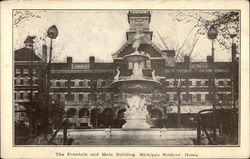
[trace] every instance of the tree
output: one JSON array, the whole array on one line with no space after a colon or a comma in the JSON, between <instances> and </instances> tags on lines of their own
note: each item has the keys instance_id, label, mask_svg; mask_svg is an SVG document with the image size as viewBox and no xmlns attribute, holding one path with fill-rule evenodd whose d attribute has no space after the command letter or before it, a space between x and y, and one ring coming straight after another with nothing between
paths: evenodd
<instances>
[{"instance_id":1,"label":"tree","mask_svg":"<svg viewBox=\"0 0 250 159\"><path fill-rule=\"evenodd\" d=\"M186 59L186 60L190 61L190 56L191 58L194 49L200 37L200 33L199 35L193 28L187 35L183 42L182 41L181 46L177 41L175 46L174 49L176 52L175 57L171 58L166 57L166 61L168 65L168 69L173 76L174 78L174 83L176 83L175 88L177 96L177 127L181 127L181 103L182 105L181 98L181 90L183 85L181 83L182 79L185 79L186 81L187 92L185 93L189 94L188 89L189 88L188 79L189 79L188 75L189 61L188 63L182 62ZM157 32L157 34L159 38L164 45L167 51L169 47L163 37ZM177 65L178 62L181 62L182 65ZM190 38L191 34L195 35L191 37Z\"/></svg>"},{"instance_id":2,"label":"tree","mask_svg":"<svg viewBox=\"0 0 250 159\"><path fill-rule=\"evenodd\" d=\"M198 34L206 36L209 28L212 24L217 28L219 32L218 36L216 40L219 42L220 46L224 49L229 49L231 48L230 35L232 32L236 34L235 41L234 41L238 47L239 45L239 33L240 25L239 21L240 19L239 15L239 11L206 11L202 12L190 11L187 11L183 12L179 12L175 18L176 21L181 22L187 23L191 23Z\"/></svg>"},{"instance_id":3,"label":"tree","mask_svg":"<svg viewBox=\"0 0 250 159\"><path fill-rule=\"evenodd\" d=\"M41 13L45 11L43 10L14 10L13 13L13 25L16 27L20 25L20 24L31 20L32 19L37 18L41 18Z\"/></svg>"}]
</instances>

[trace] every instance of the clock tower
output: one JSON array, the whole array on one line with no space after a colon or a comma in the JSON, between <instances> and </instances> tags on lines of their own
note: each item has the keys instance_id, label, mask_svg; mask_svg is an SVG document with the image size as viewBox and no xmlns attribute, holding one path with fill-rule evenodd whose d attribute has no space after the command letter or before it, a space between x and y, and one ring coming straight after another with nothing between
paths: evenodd
<instances>
[{"instance_id":1,"label":"clock tower","mask_svg":"<svg viewBox=\"0 0 250 159\"><path fill-rule=\"evenodd\" d=\"M129 40L134 37L137 30L140 30L148 39L152 40L152 36L153 32L149 30L149 26L151 18L151 15L150 11L140 10L132 10L128 12L128 16L129 30L126 34L127 36L127 40Z\"/></svg>"}]
</instances>

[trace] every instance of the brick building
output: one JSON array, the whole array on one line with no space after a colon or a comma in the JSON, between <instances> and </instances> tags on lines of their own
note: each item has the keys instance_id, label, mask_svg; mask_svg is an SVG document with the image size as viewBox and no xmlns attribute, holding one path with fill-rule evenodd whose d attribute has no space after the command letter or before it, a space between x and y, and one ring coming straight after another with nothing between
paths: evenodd
<instances>
[{"instance_id":1,"label":"brick building","mask_svg":"<svg viewBox=\"0 0 250 159\"><path fill-rule=\"evenodd\" d=\"M24 42L25 46L26 47L20 48L22 49L15 50L14 55L15 53L14 59L15 63L14 68L14 99L15 105L14 103L15 113L15 122L18 123L22 122L20 123L27 125L29 124L28 117L29 113L31 109L30 108L31 102L33 102L33 100L38 94L38 83L39 77L38 75L40 71L43 64L43 62L41 58L37 56L33 50L33 42L34 44L32 37L28 36Z\"/></svg>"},{"instance_id":2,"label":"brick building","mask_svg":"<svg viewBox=\"0 0 250 159\"><path fill-rule=\"evenodd\" d=\"M50 95L52 106L55 104L60 105L68 115L72 127L84 128L89 127L121 127L124 122L123 117L126 101L124 101L129 94L122 92L118 92L109 87L117 73L115 69L119 68L121 72L120 76L125 76L130 75L133 67L132 63L123 61L123 57L133 52L132 46L135 34L138 29L143 32L142 43L138 50L146 52L150 55L150 59L143 64L143 75L150 76L153 69L159 78L162 84L161 90L145 94L147 105L151 118L150 122L153 127L177 127L178 113L181 121L179 126L184 127L195 127L195 116L197 112L203 109L212 109L212 103L211 99L212 89L212 71L211 67L213 63L215 73L216 93L216 106L232 107L232 75L232 62L214 62L209 55L206 62L192 62L188 56L185 56L183 62L174 62L175 50L160 50L152 41L153 32L149 28L151 13L148 11L129 11L128 14L129 31L126 32L127 40L124 44L117 52L112 55L114 62L106 63L99 63L95 62L95 57L89 57L89 63L75 63L72 57L67 57L67 62L57 63L52 63L50 87ZM25 74L30 65L30 58L25 62L21 62L15 58L15 80L19 81L15 85L15 103L19 104L25 101L29 101L28 95L30 86L26 86L24 80L21 85L20 79L29 79L28 72L25 77ZM37 58L33 60L35 66L40 66L42 60L36 56ZM34 84L34 89L33 93L36 93L36 85ZM237 88L234 93L238 95ZM14 55L17 56L18 49ZM239 85L235 83L235 88ZM34 72L34 79L36 78ZM20 63L26 63L22 65Z\"/></svg>"}]
</instances>

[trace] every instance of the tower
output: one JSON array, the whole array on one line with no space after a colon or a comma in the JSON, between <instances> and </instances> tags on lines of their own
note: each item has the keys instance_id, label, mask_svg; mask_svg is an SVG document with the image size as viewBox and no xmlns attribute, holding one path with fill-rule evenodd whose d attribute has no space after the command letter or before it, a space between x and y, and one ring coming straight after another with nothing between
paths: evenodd
<instances>
[{"instance_id":1,"label":"tower","mask_svg":"<svg viewBox=\"0 0 250 159\"><path fill-rule=\"evenodd\" d=\"M151 18L151 14L150 11L144 10L132 10L128 12L128 16L129 30L130 31L126 32L127 38L127 40L129 40L134 37L135 34L137 30L143 31L142 32L148 39L152 40L152 36L153 32L149 30L149 26Z\"/></svg>"}]
</instances>

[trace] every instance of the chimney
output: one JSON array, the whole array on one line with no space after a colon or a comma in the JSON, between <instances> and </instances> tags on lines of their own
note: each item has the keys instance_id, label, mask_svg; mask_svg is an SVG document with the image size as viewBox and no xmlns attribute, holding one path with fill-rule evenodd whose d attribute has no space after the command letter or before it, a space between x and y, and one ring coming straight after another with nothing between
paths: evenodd
<instances>
[{"instance_id":1,"label":"chimney","mask_svg":"<svg viewBox=\"0 0 250 159\"><path fill-rule=\"evenodd\" d=\"M208 63L212 63L213 61L213 60L212 56L207 56L207 61Z\"/></svg>"},{"instance_id":2,"label":"chimney","mask_svg":"<svg viewBox=\"0 0 250 159\"><path fill-rule=\"evenodd\" d=\"M190 64L190 57L186 55L184 57L184 63L188 64L189 62Z\"/></svg>"},{"instance_id":3,"label":"chimney","mask_svg":"<svg viewBox=\"0 0 250 159\"><path fill-rule=\"evenodd\" d=\"M90 69L92 69L95 62L95 57L93 56L91 56L89 57Z\"/></svg>"},{"instance_id":4,"label":"chimney","mask_svg":"<svg viewBox=\"0 0 250 159\"><path fill-rule=\"evenodd\" d=\"M46 64L47 60L47 45L43 44L45 45L42 45L43 59Z\"/></svg>"},{"instance_id":5,"label":"chimney","mask_svg":"<svg viewBox=\"0 0 250 159\"><path fill-rule=\"evenodd\" d=\"M212 56L207 56L207 61L209 69L211 67L214 60L213 60Z\"/></svg>"},{"instance_id":6,"label":"chimney","mask_svg":"<svg viewBox=\"0 0 250 159\"><path fill-rule=\"evenodd\" d=\"M169 57L175 57L175 50L162 50L165 54L166 52L166 56Z\"/></svg>"},{"instance_id":7,"label":"chimney","mask_svg":"<svg viewBox=\"0 0 250 159\"><path fill-rule=\"evenodd\" d=\"M72 63L72 57L67 57L67 68L70 69L71 69Z\"/></svg>"},{"instance_id":8,"label":"chimney","mask_svg":"<svg viewBox=\"0 0 250 159\"><path fill-rule=\"evenodd\" d=\"M94 56L90 56L89 58L89 62L90 64L94 64L95 62L95 57Z\"/></svg>"}]
</instances>

